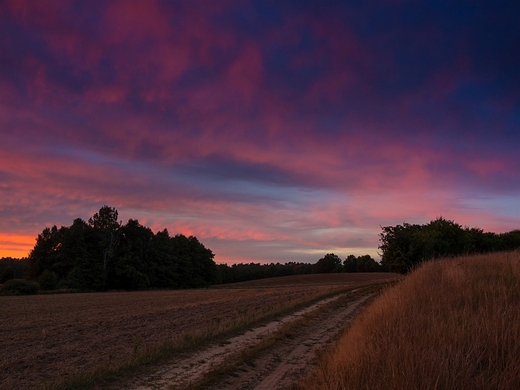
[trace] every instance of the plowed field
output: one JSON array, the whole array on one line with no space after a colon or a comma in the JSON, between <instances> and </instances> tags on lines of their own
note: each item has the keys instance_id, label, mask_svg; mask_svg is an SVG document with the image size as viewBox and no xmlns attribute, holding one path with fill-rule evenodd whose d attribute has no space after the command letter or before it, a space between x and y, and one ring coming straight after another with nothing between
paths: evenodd
<instances>
[{"instance_id":1,"label":"plowed field","mask_svg":"<svg viewBox=\"0 0 520 390\"><path fill-rule=\"evenodd\" d=\"M182 340L226 331L241 323L246 324L331 293L341 291L358 284L390 278L390 274L370 274L363 278L356 274L310 275L297 278L275 278L210 289L192 290L46 295L15 297L0 297L0 389L35 388L102 367L115 367L139 352L169 343L173 345L182 344Z\"/></svg>"}]
</instances>

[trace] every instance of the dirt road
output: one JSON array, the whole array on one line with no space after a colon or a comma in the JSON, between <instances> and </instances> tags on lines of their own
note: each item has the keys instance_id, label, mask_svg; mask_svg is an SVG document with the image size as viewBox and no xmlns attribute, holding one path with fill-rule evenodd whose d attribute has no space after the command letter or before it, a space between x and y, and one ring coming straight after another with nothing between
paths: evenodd
<instances>
[{"instance_id":1,"label":"dirt road","mask_svg":"<svg viewBox=\"0 0 520 390\"><path fill-rule=\"evenodd\" d=\"M193 354L177 357L153 372L124 384L124 388L137 390L160 389L185 389L204 381L204 388L221 390L228 389L270 389L282 389L290 386L309 370L316 358L316 352L330 345L339 332L350 322L358 310L372 294L353 291L323 300L298 312L249 331L242 335L231 338L214 346Z\"/></svg>"}]
</instances>

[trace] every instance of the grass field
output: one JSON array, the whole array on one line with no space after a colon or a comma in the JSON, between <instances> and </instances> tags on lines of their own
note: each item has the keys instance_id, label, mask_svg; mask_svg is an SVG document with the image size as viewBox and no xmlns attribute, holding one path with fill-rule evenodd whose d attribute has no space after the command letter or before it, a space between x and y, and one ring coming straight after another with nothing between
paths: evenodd
<instances>
[{"instance_id":1,"label":"grass field","mask_svg":"<svg viewBox=\"0 0 520 390\"><path fill-rule=\"evenodd\" d=\"M316 371L306 378L300 388L305 390L340 389L406 390L411 389L520 389L520 251L515 252L447 259L427 263L409 275L394 287L387 290L357 318L333 351L323 357Z\"/></svg>"},{"instance_id":2,"label":"grass field","mask_svg":"<svg viewBox=\"0 0 520 390\"><path fill-rule=\"evenodd\" d=\"M183 349L190 348L223 334L239 330L254 323L325 296L361 285L390 278L392 274L326 274L301 276L297 278L283 277L199 290L190 290L47 295L8 297L0 297L0 388L4 389L27 388L61 388L123 371Z\"/></svg>"}]
</instances>

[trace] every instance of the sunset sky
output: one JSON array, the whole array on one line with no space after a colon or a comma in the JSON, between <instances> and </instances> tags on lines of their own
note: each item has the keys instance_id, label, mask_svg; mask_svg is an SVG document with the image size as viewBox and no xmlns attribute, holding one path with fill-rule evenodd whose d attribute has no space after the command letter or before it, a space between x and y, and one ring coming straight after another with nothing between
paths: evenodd
<instances>
[{"instance_id":1,"label":"sunset sky","mask_svg":"<svg viewBox=\"0 0 520 390\"><path fill-rule=\"evenodd\" d=\"M314 262L330 251L340 256L369 254L377 258L380 227L410 222L422 224L440 216L465 225L499 233L520 228L520 1L318 1L196 1L67 1L3 0L0 4L0 256L25 257L34 245L36 236L47 226L69 226L76 217L87 220L105 204L117 208L121 220L136 219L156 231L167 228L171 234L193 235L214 252L216 262Z\"/></svg>"}]
</instances>

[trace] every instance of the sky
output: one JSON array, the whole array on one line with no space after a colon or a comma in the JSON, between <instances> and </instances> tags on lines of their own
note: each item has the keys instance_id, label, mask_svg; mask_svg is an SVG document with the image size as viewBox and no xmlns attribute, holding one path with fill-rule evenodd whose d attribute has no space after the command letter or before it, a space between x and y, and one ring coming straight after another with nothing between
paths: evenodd
<instances>
[{"instance_id":1,"label":"sky","mask_svg":"<svg viewBox=\"0 0 520 390\"><path fill-rule=\"evenodd\" d=\"M0 3L0 256L26 257L44 227L70 226L75 218L87 220L105 204L116 208L123 223L132 218L156 232L165 228L172 234L194 235L215 254L216 263L315 261L327 253L378 256L380 227L408 223L424 224L440 216L463 225L500 233L520 228L520 1L387 1L219 0L161 1L5 0Z\"/></svg>"}]
</instances>

